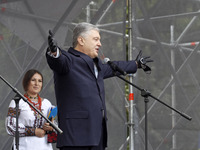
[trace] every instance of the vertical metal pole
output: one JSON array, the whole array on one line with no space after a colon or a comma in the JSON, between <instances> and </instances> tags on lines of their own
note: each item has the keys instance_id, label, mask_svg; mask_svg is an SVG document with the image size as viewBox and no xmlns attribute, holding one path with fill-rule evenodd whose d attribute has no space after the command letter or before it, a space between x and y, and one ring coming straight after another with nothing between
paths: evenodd
<instances>
[{"instance_id":1,"label":"vertical metal pole","mask_svg":"<svg viewBox=\"0 0 200 150\"><path fill-rule=\"evenodd\" d=\"M90 4L88 4L86 8L86 22L90 22Z\"/></svg>"},{"instance_id":2,"label":"vertical metal pole","mask_svg":"<svg viewBox=\"0 0 200 150\"><path fill-rule=\"evenodd\" d=\"M146 96L144 102L145 100L145 150L148 150L148 103L149 101L147 97Z\"/></svg>"},{"instance_id":3,"label":"vertical metal pole","mask_svg":"<svg viewBox=\"0 0 200 150\"><path fill-rule=\"evenodd\" d=\"M129 86L129 138L130 136L129 141L129 150L134 150L134 117L133 115L134 111L133 113L134 107L134 101L133 88L130 84ZM128 46L129 56L129 60L133 60L132 55L133 57L132 52L132 46L133 48L132 43L132 0L128 0L128 34L129 32L128 37ZM133 76L130 76L129 79L129 80L132 84L133 80Z\"/></svg>"},{"instance_id":4,"label":"vertical metal pole","mask_svg":"<svg viewBox=\"0 0 200 150\"><path fill-rule=\"evenodd\" d=\"M172 107L175 108L176 108L176 104L175 93L175 83L173 83L171 87L172 99ZM176 133L174 133L174 135L172 137L172 150L176 150L177 147L176 142ZM170 32L171 36L171 44L175 43L174 42L174 27L175 26L171 25L170 30L171 34ZM171 53L171 63L173 67L174 69L175 67L175 60L174 51L172 48ZM176 122L176 114L172 109L172 128L175 126ZM173 78L173 76L170 77Z\"/></svg>"},{"instance_id":5,"label":"vertical metal pole","mask_svg":"<svg viewBox=\"0 0 200 150\"><path fill-rule=\"evenodd\" d=\"M93 1L91 1L86 7L86 22L90 22L91 20L91 10L92 12L91 6L95 6L97 4Z\"/></svg>"}]
</instances>

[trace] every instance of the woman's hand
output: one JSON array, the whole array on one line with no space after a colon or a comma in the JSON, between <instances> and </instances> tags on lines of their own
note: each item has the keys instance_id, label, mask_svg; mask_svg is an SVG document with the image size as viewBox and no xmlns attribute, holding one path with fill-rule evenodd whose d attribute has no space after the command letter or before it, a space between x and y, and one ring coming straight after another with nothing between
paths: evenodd
<instances>
[{"instance_id":1,"label":"woman's hand","mask_svg":"<svg viewBox=\"0 0 200 150\"><path fill-rule=\"evenodd\" d=\"M45 123L43 126L43 130L48 131L53 131L53 127L52 126L51 127L49 123Z\"/></svg>"},{"instance_id":2,"label":"woman's hand","mask_svg":"<svg viewBox=\"0 0 200 150\"><path fill-rule=\"evenodd\" d=\"M38 137L44 137L46 133L45 130L44 130L40 128L36 128L35 131L35 135Z\"/></svg>"}]
</instances>

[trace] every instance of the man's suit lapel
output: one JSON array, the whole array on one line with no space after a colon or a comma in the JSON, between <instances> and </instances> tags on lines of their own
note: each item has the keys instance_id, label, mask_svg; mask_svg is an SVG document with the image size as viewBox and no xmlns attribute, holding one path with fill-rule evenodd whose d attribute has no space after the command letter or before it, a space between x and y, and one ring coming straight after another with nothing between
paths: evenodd
<instances>
[{"instance_id":1,"label":"man's suit lapel","mask_svg":"<svg viewBox=\"0 0 200 150\"><path fill-rule=\"evenodd\" d=\"M74 55L83 59L87 64L90 69L90 70L93 74L95 76L94 68L94 64L93 59L92 59L87 55L78 51L73 49L72 47L71 50L70 48L68 52Z\"/></svg>"},{"instance_id":2,"label":"man's suit lapel","mask_svg":"<svg viewBox=\"0 0 200 150\"><path fill-rule=\"evenodd\" d=\"M95 77L96 77L95 74L94 69L94 65L93 58L92 60L89 56L85 55L81 55L81 58L87 63L89 67L91 72L92 72Z\"/></svg>"}]
</instances>

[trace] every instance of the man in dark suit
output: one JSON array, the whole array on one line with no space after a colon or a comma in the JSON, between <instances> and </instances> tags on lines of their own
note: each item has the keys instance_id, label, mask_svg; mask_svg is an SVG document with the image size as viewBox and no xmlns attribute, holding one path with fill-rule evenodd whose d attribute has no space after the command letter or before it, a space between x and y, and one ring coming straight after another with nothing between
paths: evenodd
<instances>
[{"instance_id":1,"label":"man in dark suit","mask_svg":"<svg viewBox=\"0 0 200 150\"><path fill-rule=\"evenodd\" d=\"M113 77L113 71L108 64L103 64L98 57L98 53L101 46L99 30L96 26L88 23L80 23L75 28L73 32L73 46L67 51L60 49L56 44L50 33L48 40L49 46L46 55L47 61L54 74L55 93L56 95L58 110L58 124L63 133L58 135L57 146L61 150L104 150L107 145L107 133L106 122L107 118L106 113L105 99L104 82L105 78ZM136 61L118 61L114 62L118 67L123 69L128 73L135 73L139 65L139 69L142 65L146 66L146 62L151 62L146 58L138 57Z\"/></svg>"}]
</instances>

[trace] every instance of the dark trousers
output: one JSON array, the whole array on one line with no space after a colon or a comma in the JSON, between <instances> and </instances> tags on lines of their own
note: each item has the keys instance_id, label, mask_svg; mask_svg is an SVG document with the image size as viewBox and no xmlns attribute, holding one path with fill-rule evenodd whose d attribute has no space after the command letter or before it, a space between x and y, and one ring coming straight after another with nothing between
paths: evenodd
<instances>
[{"instance_id":1,"label":"dark trousers","mask_svg":"<svg viewBox=\"0 0 200 150\"><path fill-rule=\"evenodd\" d=\"M66 146L59 149L62 150L105 150L107 138L107 134L106 136L107 132L105 131L106 129L106 124L104 118L103 120L102 129L102 133L99 145L97 146Z\"/></svg>"}]
</instances>

